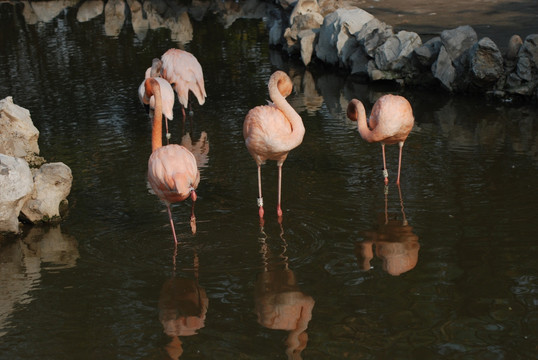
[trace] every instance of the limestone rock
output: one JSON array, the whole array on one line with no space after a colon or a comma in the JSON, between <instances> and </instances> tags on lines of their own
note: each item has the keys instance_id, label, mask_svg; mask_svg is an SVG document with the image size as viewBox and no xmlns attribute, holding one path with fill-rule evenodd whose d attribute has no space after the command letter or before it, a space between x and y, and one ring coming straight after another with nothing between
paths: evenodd
<instances>
[{"instance_id":1,"label":"limestone rock","mask_svg":"<svg viewBox=\"0 0 538 360\"><path fill-rule=\"evenodd\" d=\"M42 221L47 222L60 216L59 204L65 200L70 192L73 178L70 167L60 162L45 164L35 171L33 179L35 186L31 197L24 205L22 209L22 214L29 220L34 223Z\"/></svg>"},{"instance_id":2,"label":"limestone rock","mask_svg":"<svg viewBox=\"0 0 538 360\"><path fill-rule=\"evenodd\" d=\"M29 154L39 154L39 149L38 142L39 132L32 122L29 111L13 103L13 97L9 96L0 101L0 153L16 157L24 157Z\"/></svg>"},{"instance_id":3,"label":"limestone rock","mask_svg":"<svg viewBox=\"0 0 538 360\"><path fill-rule=\"evenodd\" d=\"M34 188L33 178L29 166L23 159L6 155L0 153L0 231L5 232L10 232L19 233L19 225L18 216L24 204L31 195Z\"/></svg>"}]
</instances>

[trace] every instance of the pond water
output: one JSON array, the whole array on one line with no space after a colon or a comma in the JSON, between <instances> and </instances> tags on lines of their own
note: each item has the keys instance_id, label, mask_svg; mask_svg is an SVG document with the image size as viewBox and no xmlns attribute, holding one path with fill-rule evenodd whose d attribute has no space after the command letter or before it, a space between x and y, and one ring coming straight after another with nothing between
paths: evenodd
<instances>
[{"instance_id":1,"label":"pond water","mask_svg":"<svg viewBox=\"0 0 538 360\"><path fill-rule=\"evenodd\" d=\"M169 48L179 46L165 29L151 30L141 39L126 25L117 36L106 36L101 16L87 22L77 22L75 8L65 9L48 22L27 23L15 6L0 3L0 98L12 96L16 104L28 109L39 132L40 154L50 162L62 161L72 169L74 179L66 218L57 226L27 227L20 238L5 240L0 250L0 358L5 359L239 359L534 359L538 350L538 245L537 241L538 109L531 105L492 102L480 98L356 83L343 74L316 66L308 70L268 48L266 28L260 19L238 19L225 28L214 15L193 22L193 39L183 47L195 55L203 66L208 97L205 105L193 104L193 114L182 124L178 102L171 127L172 142L195 142L201 159L201 177L195 209L197 230L193 235L189 223L191 200L171 207L180 244L175 249L165 206L148 189L146 174L151 147L149 119L136 94L147 66ZM289 73L296 87L288 99L303 119L307 131L302 144L291 152L283 167L282 222L276 217L277 171L274 161L262 168L266 216L262 227L258 218L256 165L246 149L242 135L242 121L250 108L266 103L268 78L277 68ZM352 97L362 99L368 110L380 95L391 92L406 96L414 108L415 126L404 147L401 187L395 184L398 147L386 147L390 184L383 185L381 147L361 140L355 124L346 118L345 109Z\"/></svg>"}]
</instances>

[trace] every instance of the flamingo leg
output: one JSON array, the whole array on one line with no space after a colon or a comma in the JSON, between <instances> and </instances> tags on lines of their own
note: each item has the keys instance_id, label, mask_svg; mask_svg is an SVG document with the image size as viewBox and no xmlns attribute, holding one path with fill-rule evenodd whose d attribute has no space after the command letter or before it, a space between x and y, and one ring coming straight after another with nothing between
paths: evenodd
<instances>
[{"instance_id":1,"label":"flamingo leg","mask_svg":"<svg viewBox=\"0 0 538 360\"><path fill-rule=\"evenodd\" d=\"M183 121L187 120L186 119L186 114L185 109L184 107L180 107L182 108L182 111Z\"/></svg>"},{"instance_id":2,"label":"flamingo leg","mask_svg":"<svg viewBox=\"0 0 538 360\"><path fill-rule=\"evenodd\" d=\"M169 217L172 230L175 243L176 246L178 243L177 239L174 225L171 211L170 206L171 205L167 205L167 209Z\"/></svg>"},{"instance_id":3,"label":"flamingo leg","mask_svg":"<svg viewBox=\"0 0 538 360\"><path fill-rule=\"evenodd\" d=\"M257 200L257 202L259 209L259 215L260 219L263 218L264 213L263 204L262 188L261 183L261 165L258 165L258 184L259 196Z\"/></svg>"},{"instance_id":4,"label":"flamingo leg","mask_svg":"<svg viewBox=\"0 0 538 360\"><path fill-rule=\"evenodd\" d=\"M385 149L385 145L386 144L382 143L382 147L383 165L383 170L384 182L386 186L388 183L388 171L386 165Z\"/></svg>"},{"instance_id":5,"label":"flamingo leg","mask_svg":"<svg viewBox=\"0 0 538 360\"><path fill-rule=\"evenodd\" d=\"M282 165L278 165L278 194L277 213L279 220L282 216L281 203L281 191L282 171Z\"/></svg>"},{"instance_id":6,"label":"flamingo leg","mask_svg":"<svg viewBox=\"0 0 538 360\"><path fill-rule=\"evenodd\" d=\"M404 142L399 142L399 157L398 174L396 184L400 185L400 173L402 158L402 154L403 146Z\"/></svg>"}]
</instances>

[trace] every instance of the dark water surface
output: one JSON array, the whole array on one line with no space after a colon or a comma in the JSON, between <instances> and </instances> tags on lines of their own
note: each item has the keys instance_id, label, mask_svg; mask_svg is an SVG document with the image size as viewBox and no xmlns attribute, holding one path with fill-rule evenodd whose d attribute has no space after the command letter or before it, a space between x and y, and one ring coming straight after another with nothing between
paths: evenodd
<instances>
[{"instance_id":1,"label":"dark water surface","mask_svg":"<svg viewBox=\"0 0 538 360\"><path fill-rule=\"evenodd\" d=\"M269 50L263 21L255 19L239 19L226 29L212 16L193 22L194 37L184 48L194 54L203 66L208 97L205 106L194 105L194 115L182 126L178 102L172 127L172 142L181 142L182 130L195 141L206 135L210 151L204 155L196 207L197 231L194 236L189 228L190 200L172 207L180 243L175 260L172 234L164 205L147 189L146 170L151 147L149 121L136 93L151 60L176 44L165 29L152 30L141 40L126 25L118 37L105 36L102 16L85 23L76 22L75 9L69 8L47 23L27 24L11 5L0 4L0 98L12 95L15 103L29 110L38 130L41 155L51 162L62 161L72 169L74 179L67 218L58 226L27 229L21 238L4 244L0 253L0 359L167 359L235 359L531 359L538 354L538 245L537 241L538 111L534 106L488 102L480 98L451 96L354 83L343 75L317 68L309 72ZM271 161L262 169L266 215L264 228L260 228L256 207L257 187L256 167L244 144L241 125L249 108L266 103L268 76L279 68L289 73L297 86L288 99L302 117L307 131L303 143L291 152L284 165L282 224L276 217L277 166ZM404 148L401 189L396 186L397 146L387 146L390 185L385 189L382 178L381 146L362 141L354 123L346 119L345 106L355 96L369 108L385 92L398 92L410 99L417 120Z\"/></svg>"}]
</instances>

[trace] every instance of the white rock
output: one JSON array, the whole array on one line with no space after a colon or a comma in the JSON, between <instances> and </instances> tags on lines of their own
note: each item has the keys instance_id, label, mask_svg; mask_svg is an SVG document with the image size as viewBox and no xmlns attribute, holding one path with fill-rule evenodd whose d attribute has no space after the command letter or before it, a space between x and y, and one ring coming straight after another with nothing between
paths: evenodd
<instances>
[{"instance_id":1,"label":"white rock","mask_svg":"<svg viewBox=\"0 0 538 360\"><path fill-rule=\"evenodd\" d=\"M71 169L62 162L45 164L35 171L33 179L35 186L31 197L24 205L22 209L23 215L29 220L35 223L43 220L47 220L60 216L59 207L60 203L65 200L70 192L73 179Z\"/></svg>"},{"instance_id":2,"label":"white rock","mask_svg":"<svg viewBox=\"0 0 538 360\"><path fill-rule=\"evenodd\" d=\"M39 149L38 142L39 132L32 122L29 111L13 103L13 97L9 96L0 101L0 153L16 157L24 157L30 154L39 154Z\"/></svg>"},{"instance_id":3,"label":"white rock","mask_svg":"<svg viewBox=\"0 0 538 360\"><path fill-rule=\"evenodd\" d=\"M19 225L18 216L24 204L31 195L34 188L33 178L29 166L23 159L2 154L0 154L0 231L19 233Z\"/></svg>"}]
</instances>

